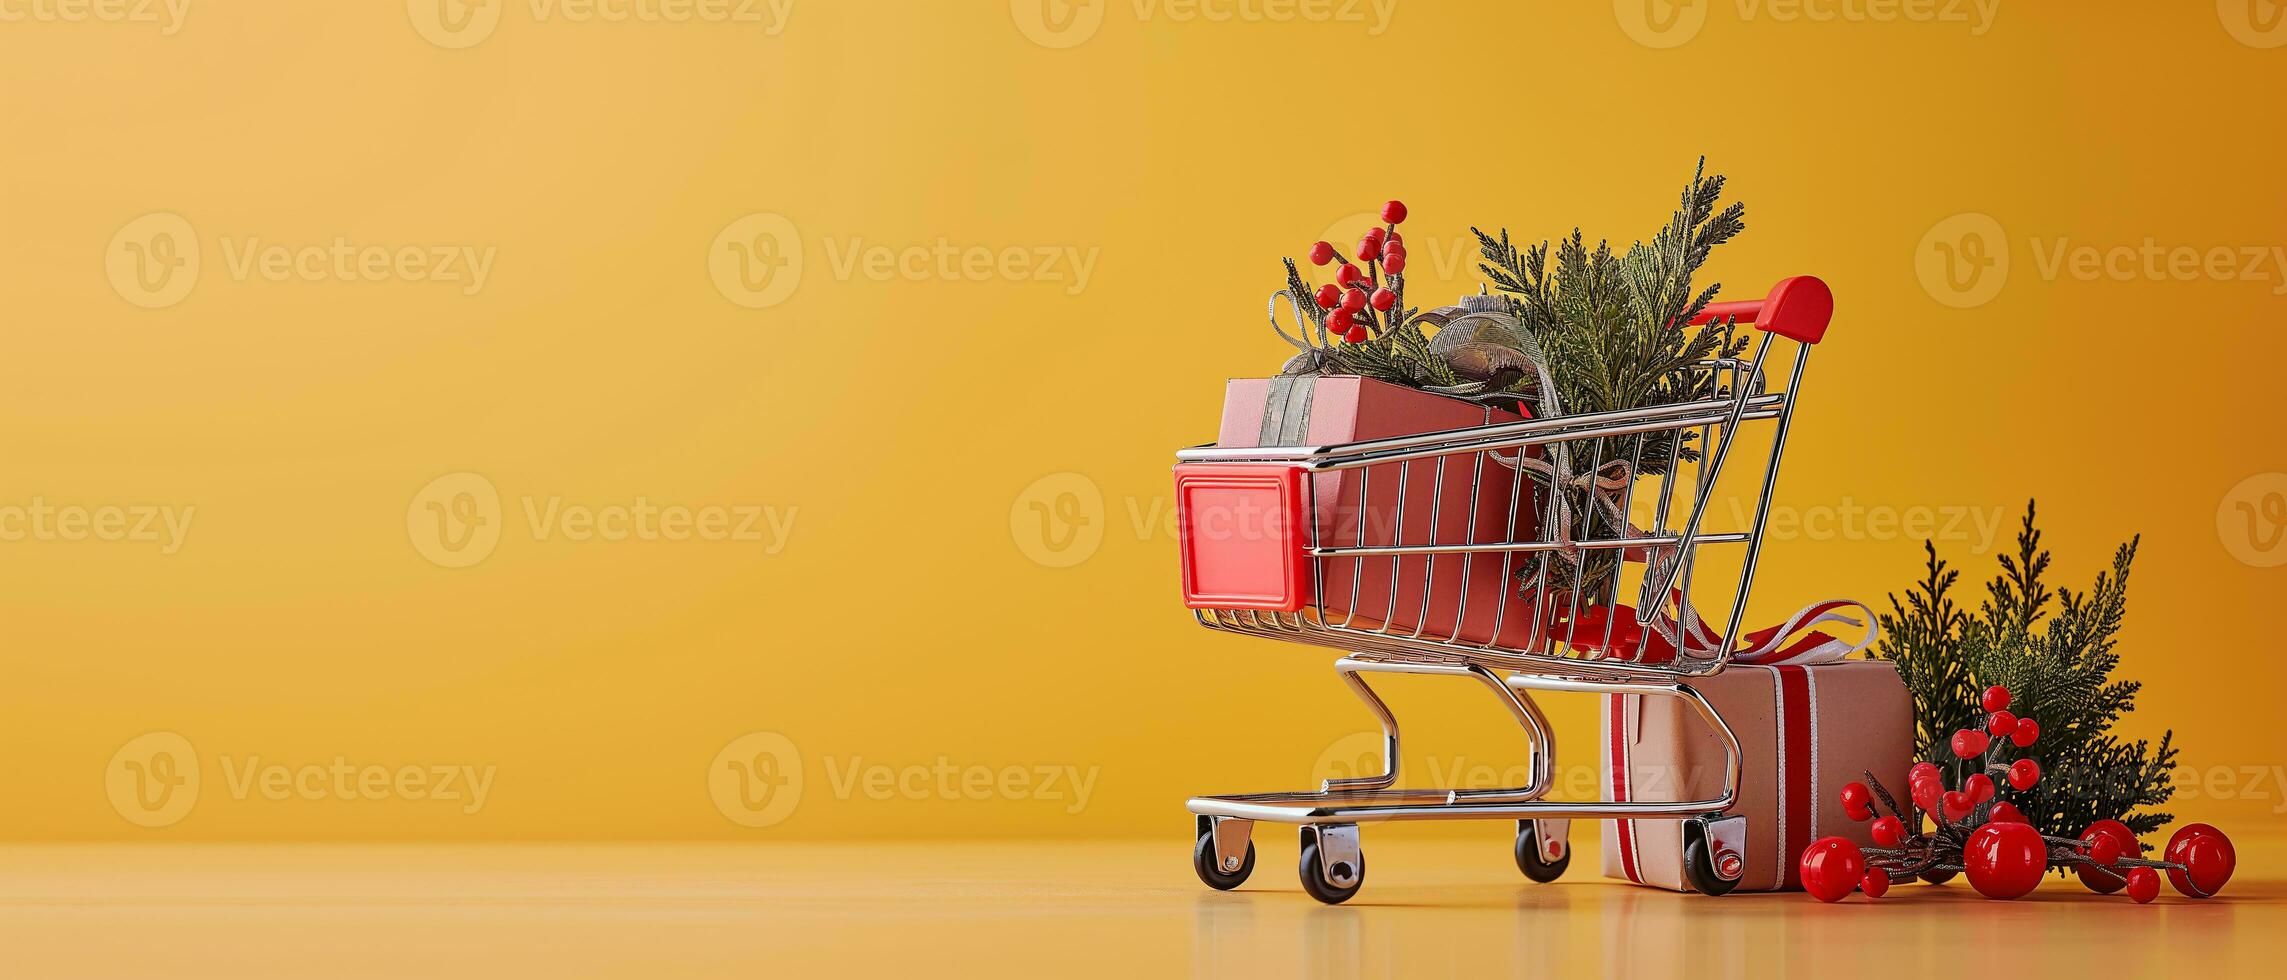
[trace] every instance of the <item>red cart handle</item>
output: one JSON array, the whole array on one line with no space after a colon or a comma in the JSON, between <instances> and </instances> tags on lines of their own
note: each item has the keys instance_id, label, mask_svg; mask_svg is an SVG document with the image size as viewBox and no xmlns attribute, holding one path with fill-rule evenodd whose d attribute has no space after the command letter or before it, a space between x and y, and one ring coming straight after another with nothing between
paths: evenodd
<instances>
[{"instance_id":1,"label":"red cart handle","mask_svg":"<svg viewBox=\"0 0 2287 980\"><path fill-rule=\"evenodd\" d=\"M1710 304L1690 320L1691 325L1701 325L1724 318L1736 317L1739 322L1750 323L1758 329L1809 344L1820 342L1830 322L1833 310L1833 296L1828 286L1817 277L1799 276L1780 281L1764 299Z\"/></svg>"}]
</instances>

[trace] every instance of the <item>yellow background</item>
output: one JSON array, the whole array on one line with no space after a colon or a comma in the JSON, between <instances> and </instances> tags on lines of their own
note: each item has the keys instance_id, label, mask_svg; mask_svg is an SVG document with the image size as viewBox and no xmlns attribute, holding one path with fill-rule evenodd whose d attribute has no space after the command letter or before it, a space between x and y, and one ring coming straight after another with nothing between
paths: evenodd
<instances>
[{"instance_id":1,"label":"yellow background","mask_svg":"<svg viewBox=\"0 0 2287 980\"><path fill-rule=\"evenodd\" d=\"M2287 202L2277 179L2287 52L2240 42L2209 3L2006 4L1989 25L1785 17L1783 7L1702 6L1698 33L1665 50L1634 40L1613 4L1397 1L1387 22L1183 18L1171 7L1096 0L1092 35L1045 35L1007 2L797 0L783 25L576 21L507 2L491 35L458 51L431 42L405 4L194 1L176 33L139 23L0 22L6 166L0 185L0 504L196 508L184 546L33 538L0 542L8 673L0 684L0 836L12 839L725 839L1186 834L1185 794L1303 783L1312 762L1366 722L1315 652L1207 635L1180 608L1166 511L1172 450L1210 439L1224 378L1272 373L1286 354L1259 314L1286 256L1390 196L1408 201L1417 298L1475 291L1465 229L1504 225L1534 239L1581 226L1624 242L1654 229L1700 153L1749 206L1749 233L1717 255L1716 277L1747 297L1791 273L1826 277L1841 307L1812 372L1781 493L1790 507L1963 508L2007 521L2038 496L2062 583L2082 586L2120 539L2143 533L2121 674L2147 683L2131 733L2172 727L2195 770L2286 765L2274 607L2287 571L2239 561L2217 521L2243 478L2284 470L2280 266L2263 281L2044 277L2031 245L2287 246ZM487 285L234 278L223 246L332 243L498 249ZM607 506L642 499L694 507L795 509L782 551L755 542L537 539L522 502ZM234 798L221 767L223 763L495 768L487 801ZM1893 532L1775 541L1759 606L1900 590L1919 572L1920 542ZM204 246L196 288L163 310L132 305L106 274L115 232L152 212L180 214ZM203 766L198 804L176 823L139 828L106 795L119 748L149 731L181 734ZM753 732L782 734L802 761L800 804L767 828L734 824L709 794L719 749ZM2006 286L1982 306L1945 306L1915 273L1926 232L1963 212L1991 215L2013 255ZM800 281L782 303L744 309L710 275L719 232L751 213L781 214L799 231ZM943 762L960 772L1070 766L1092 775L1087 803L998 790L875 800L828 775ZM471 567L441 568L419 548L422 488L455 473L479 473L501 496L499 547ZM1397 687L1424 752L1500 766L1522 758L1493 704L1426 684ZM1095 259L1086 284L923 266L877 279L835 257L943 242L963 249L1074 249ZM1094 551L1055 551L1028 506L1093 489ZM2274 823L2287 794L2278 783L2170 807L2232 827ZM1587 703L1552 703L1576 765L1591 761ZM1948 540L1974 588L1992 560Z\"/></svg>"}]
</instances>

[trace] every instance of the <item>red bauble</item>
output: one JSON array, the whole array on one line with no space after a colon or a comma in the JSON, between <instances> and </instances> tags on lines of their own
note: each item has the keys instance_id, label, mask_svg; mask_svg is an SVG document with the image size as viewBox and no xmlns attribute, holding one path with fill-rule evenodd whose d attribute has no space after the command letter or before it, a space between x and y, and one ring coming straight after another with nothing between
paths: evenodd
<instances>
[{"instance_id":1,"label":"red bauble","mask_svg":"<svg viewBox=\"0 0 2287 980\"><path fill-rule=\"evenodd\" d=\"M1352 287L1345 292L1341 300L1340 309L1344 313L1354 314L1365 309L1369 301L1368 295L1362 288Z\"/></svg>"},{"instance_id":2,"label":"red bauble","mask_svg":"<svg viewBox=\"0 0 2287 980\"><path fill-rule=\"evenodd\" d=\"M2142 848L2131 830L2119 820L2099 820L2088 827L2080 837L2091 856L2096 857L2097 841L2107 841L2116 861L2120 857L2138 858L2142 856ZM2077 863L2074 870L2081 883L2092 891L2102 894L2116 892L2124 886L2125 880L2119 872ZM2113 861L2103 861L2109 865Z\"/></svg>"},{"instance_id":3,"label":"red bauble","mask_svg":"<svg viewBox=\"0 0 2287 980\"><path fill-rule=\"evenodd\" d=\"M1316 301L1321 308L1333 309L1340 303L1342 293L1341 286L1329 283L1321 286L1316 294Z\"/></svg>"},{"instance_id":4,"label":"red bauble","mask_svg":"<svg viewBox=\"0 0 2287 980\"><path fill-rule=\"evenodd\" d=\"M1353 254L1359 261L1373 261L1379 258L1381 250L1381 242L1374 237L1370 236L1360 239Z\"/></svg>"},{"instance_id":5,"label":"red bauble","mask_svg":"<svg viewBox=\"0 0 2287 980\"><path fill-rule=\"evenodd\" d=\"M1867 869L1863 853L1855 843L1843 837L1826 837L1813 842L1803 853L1799 867L1800 879L1806 891L1822 902L1836 902L1845 897L1858 887Z\"/></svg>"},{"instance_id":6,"label":"red bauble","mask_svg":"<svg viewBox=\"0 0 2287 980\"><path fill-rule=\"evenodd\" d=\"M1905 838L1904 824L1896 816L1884 816L1874 820L1870 828L1873 841L1879 846L1887 848L1897 847Z\"/></svg>"},{"instance_id":7,"label":"red bauble","mask_svg":"<svg viewBox=\"0 0 2287 980\"><path fill-rule=\"evenodd\" d=\"M2007 738L2013 735L2018 718L2009 711L2003 710L1994 712L1989 719L1986 730L1992 738Z\"/></svg>"},{"instance_id":8,"label":"red bauble","mask_svg":"<svg viewBox=\"0 0 2287 980\"><path fill-rule=\"evenodd\" d=\"M1926 812L1938 812L1944 791L1941 780L1934 778L1916 782L1912 788L1911 795L1915 805Z\"/></svg>"},{"instance_id":9,"label":"red bauble","mask_svg":"<svg viewBox=\"0 0 2287 980\"><path fill-rule=\"evenodd\" d=\"M1959 791L1947 791L1940 796L1940 811L1948 823L1959 823L1968 816L1975 805L1967 793Z\"/></svg>"},{"instance_id":10,"label":"red bauble","mask_svg":"<svg viewBox=\"0 0 2287 980\"><path fill-rule=\"evenodd\" d=\"M1942 770L1937 764L1925 761L1914 764L1909 771L1909 785L1925 779L1937 779L1942 777Z\"/></svg>"},{"instance_id":11,"label":"red bauble","mask_svg":"<svg viewBox=\"0 0 2287 980\"><path fill-rule=\"evenodd\" d=\"M2020 718L2017 723L2016 729L2011 738L2012 742L2019 747L2029 747L2038 740L2040 728L2037 722L2030 718Z\"/></svg>"},{"instance_id":12,"label":"red bauble","mask_svg":"<svg viewBox=\"0 0 2287 980\"><path fill-rule=\"evenodd\" d=\"M1984 710L1988 712L2000 712L2008 708L2012 700L2010 691L2004 686L1996 685L1988 688L1983 694L1981 701Z\"/></svg>"},{"instance_id":13,"label":"red bauble","mask_svg":"<svg viewBox=\"0 0 2287 980\"><path fill-rule=\"evenodd\" d=\"M1402 274L1406 266L1406 253L1401 249L1394 252L1385 249L1384 264L1386 271L1393 275Z\"/></svg>"},{"instance_id":14,"label":"red bauble","mask_svg":"<svg viewBox=\"0 0 2287 980\"><path fill-rule=\"evenodd\" d=\"M1331 333L1339 335L1347 333L1355 326L1354 318L1349 311L1338 310L1328 316L1326 323L1326 329Z\"/></svg>"},{"instance_id":15,"label":"red bauble","mask_svg":"<svg viewBox=\"0 0 2287 980\"><path fill-rule=\"evenodd\" d=\"M2126 880L2128 896L2139 904L2149 903L2157 897L2160 886L2159 876L2151 867L2137 867L2130 870Z\"/></svg>"},{"instance_id":16,"label":"red bauble","mask_svg":"<svg viewBox=\"0 0 2287 980\"><path fill-rule=\"evenodd\" d=\"M1382 211L1382 217L1385 222L1392 225L1403 223L1409 214L1406 205L1399 201L1393 200L1386 203Z\"/></svg>"},{"instance_id":17,"label":"red bauble","mask_svg":"<svg viewBox=\"0 0 2287 980\"><path fill-rule=\"evenodd\" d=\"M1346 287L1355 282L1365 278L1364 274L1355 266L1345 263L1337 273L1336 280L1338 285Z\"/></svg>"},{"instance_id":18,"label":"red bauble","mask_svg":"<svg viewBox=\"0 0 2287 980\"><path fill-rule=\"evenodd\" d=\"M2110 866L2118 862L2122 855L2122 846L2116 838L2108 835L2101 835L2086 844L2087 856L2099 865Z\"/></svg>"},{"instance_id":19,"label":"red bauble","mask_svg":"<svg viewBox=\"0 0 2287 980\"><path fill-rule=\"evenodd\" d=\"M1964 729L1953 734L1950 744L1952 752L1958 757L1964 759L1973 759L1985 752L1989 743L1988 737L1982 732L1970 729Z\"/></svg>"},{"instance_id":20,"label":"red bauble","mask_svg":"<svg viewBox=\"0 0 2287 980\"><path fill-rule=\"evenodd\" d=\"M1369 337L1367 330L1362 326L1352 326L1345 334L1343 339L1349 343L1356 344L1365 342Z\"/></svg>"},{"instance_id":21,"label":"red bauble","mask_svg":"<svg viewBox=\"0 0 2287 980\"><path fill-rule=\"evenodd\" d=\"M2041 772L2038 762L2031 759L2021 759L2009 765L2007 779L2012 787L2021 791L2029 789L2038 782Z\"/></svg>"},{"instance_id":22,"label":"red bauble","mask_svg":"<svg viewBox=\"0 0 2287 980\"><path fill-rule=\"evenodd\" d=\"M1984 803L1996 796L1996 788L1991 778L1982 772L1970 776L1964 783L1964 791L1969 797L1972 804Z\"/></svg>"},{"instance_id":23,"label":"red bauble","mask_svg":"<svg viewBox=\"0 0 2287 980\"><path fill-rule=\"evenodd\" d=\"M2021 897L2037 887L2047 867L2047 849L2042 835L2025 823L1988 823L1972 833L1964 847L1964 868L1973 887L1989 898L2006 900Z\"/></svg>"},{"instance_id":24,"label":"red bauble","mask_svg":"<svg viewBox=\"0 0 2287 980\"><path fill-rule=\"evenodd\" d=\"M2181 893L2194 898L2212 897L2228 882L2236 866L2236 852L2230 840L2218 829L2206 824L2193 824L2182 828L2172 836L2163 852L2166 861L2187 865L2186 870L2170 869L2168 873L2171 884Z\"/></svg>"},{"instance_id":25,"label":"red bauble","mask_svg":"<svg viewBox=\"0 0 2287 980\"><path fill-rule=\"evenodd\" d=\"M1395 304L1396 298L1394 292L1386 288L1379 288L1372 293L1369 299L1369 304L1374 310L1386 312L1392 309Z\"/></svg>"},{"instance_id":26,"label":"red bauble","mask_svg":"<svg viewBox=\"0 0 2287 980\"><path fill-rule=\"evenodd\" d=\"M1314 265L1323 266L1333 261L1335 254L1334 246L1330 242L1320 241L1313 245L1309 255L1310 260Z\"/></svg>"},{"instance_id":27,"label":"red bauble","mask_svg":"<svg viewBox=\"0 0 2287 980\"><path fill-rule=\"evenodd\" d=\"M1869 898L1880 899L1888 892L1891 882L1889 875L1881 868L1870 868L1864 873L1859 887Z\"/></svg>"},{"instance_id":28,"label":"red bauble","mask_svg":"<svg viewBox=\"0 0 2287 980\"><path fill-rule=\"evenodd\" d=\"M1841 788L1839 795L1840 801L1846 813L1852 820L1861 822L1872 819L1872 793L1864 783L1853 781Z\"/></svg>"},{"instance_id":29,"label":"red bauble","mask_svg":"<svg viewBox=\"0 0 2287 980\"><path fill-rule=\"evenodd\" d=\"M1989 820L1993 822L2029 823L2020 811L2011 802L2001 801L1993 804L1989 811Z\"/></svg>"}]
</instances>

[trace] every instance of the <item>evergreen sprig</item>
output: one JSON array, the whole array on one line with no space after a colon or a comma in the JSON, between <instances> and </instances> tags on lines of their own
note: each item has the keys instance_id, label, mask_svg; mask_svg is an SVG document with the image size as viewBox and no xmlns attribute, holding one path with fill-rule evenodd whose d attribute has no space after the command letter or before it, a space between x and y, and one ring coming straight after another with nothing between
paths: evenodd
<instances>
[{"instance_id":1,"label":"evergreen sprig","mask_svg":"<svg viewBox=\"0 0 2287 980\"><path fill-rule=\"evenodd\" d=\"M2170 822L2172 814L2148 809L2168 801L2177 752L2169 730L2155 746L2144 740L2124 741L2110 730L2133 707L2141 682L2110 679L2119 662L2115 641L2124 619L2128 576L2140 538L2117 547L2109 571L2099 572L2089 590L2051 589L2043 578L2050 564L2030 502L2016 540L2017 552L2000 556L2001 571L1987 585L1987 595L1974 616L1958 607L1950 594L1960 575L1926 542L1925 577L1901 597L1891 594L1892 612L1879 617L1884 634L1876 653L1896 664L1915 704L1917 757L1944 766L1958 766L1948 743L1953 732L1983 724L1978 695L1988 686L2003 685L2013 693L2013 712L2040 719L2041 735L2029 753L2042 761L2041 782L2015 799L2028 821L2045 832L2073 836L2099 819L2118 819L2142 836Z\"/></svg>"}]
</instances>

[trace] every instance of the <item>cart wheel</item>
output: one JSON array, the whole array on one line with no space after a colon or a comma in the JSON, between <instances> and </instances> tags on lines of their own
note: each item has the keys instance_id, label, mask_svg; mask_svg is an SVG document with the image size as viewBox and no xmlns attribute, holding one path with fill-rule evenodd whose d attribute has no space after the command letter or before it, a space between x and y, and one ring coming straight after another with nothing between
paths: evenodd
<instances>
[{"instance_id":1,"label":"cart wheel","mask_svg":"<svg viewBox=\"0 0 2287 980\"><path fill-rule=\"evenodd\" d=\"M1302 831L1298 873L1304 890L1320 902L1331 905L1340 904L1354 896L1363 885L1364 867L1362 852L1356 857L1356 866L1345 860L1338 860L1330 868L1321 865L1319 835L1316 828L1305 826ZM1329 876L1339 880L1341 884L1327 880Z\"/></svg>"},{"instance_id":2,"label":"cart wheel","mask_svg":"<svg viewBox=\"0 0 2287 980\"><path fill-rule=\"evenodd\" d=\"M1226 872L1219 866L1213 834L1209 832L1199 836L1194 849L1194 870L1203 883L1216 890L1230 890L1244 882L1250 875L1255 865L1255 851L1253 843L1249 840L1243 860L1236 869Z\"/></svg>"},{"instance_id":3,"label":"cart wheel","mask_svg":"<svg viewBox=\"0 0 2287 980\"><path fill-rule=\"evenodd\" d=\"M1708 896L1721 896L1734 890L1740 883L1738 879L1726 880L1717 874L1713 864L1711 849L1703 837L1686 840L1684 851L1684 871L1686 880L1696 890Z\"/></svg>"},{"instance_id":4,"label":"cart wheel","mask_svg":"<svg viewBox=\"0 0 2287 980\"><path fill-rule=\"evenodd\" d=\"M1534 820L1519 820L1514 846L1514 855L1520 869L1529 879L1539 883L1548 883L1557 880L1568 867L1571 854L1568 847L1554 862L1545 860L1541 853L1538 829Z\"/></svg>"},{"instance_id":5,"label":"cart wheel","mask_svg":"<svg viewBox=\"0 0 2287 980\"><path fill-rule=\"evenodd\" d=\"M1930 869L1921 873L1920 877L1929 884L1936 885L1942 885L1953 879L1959 873L1953 870Z\"/></svg>"}]
</instances>

